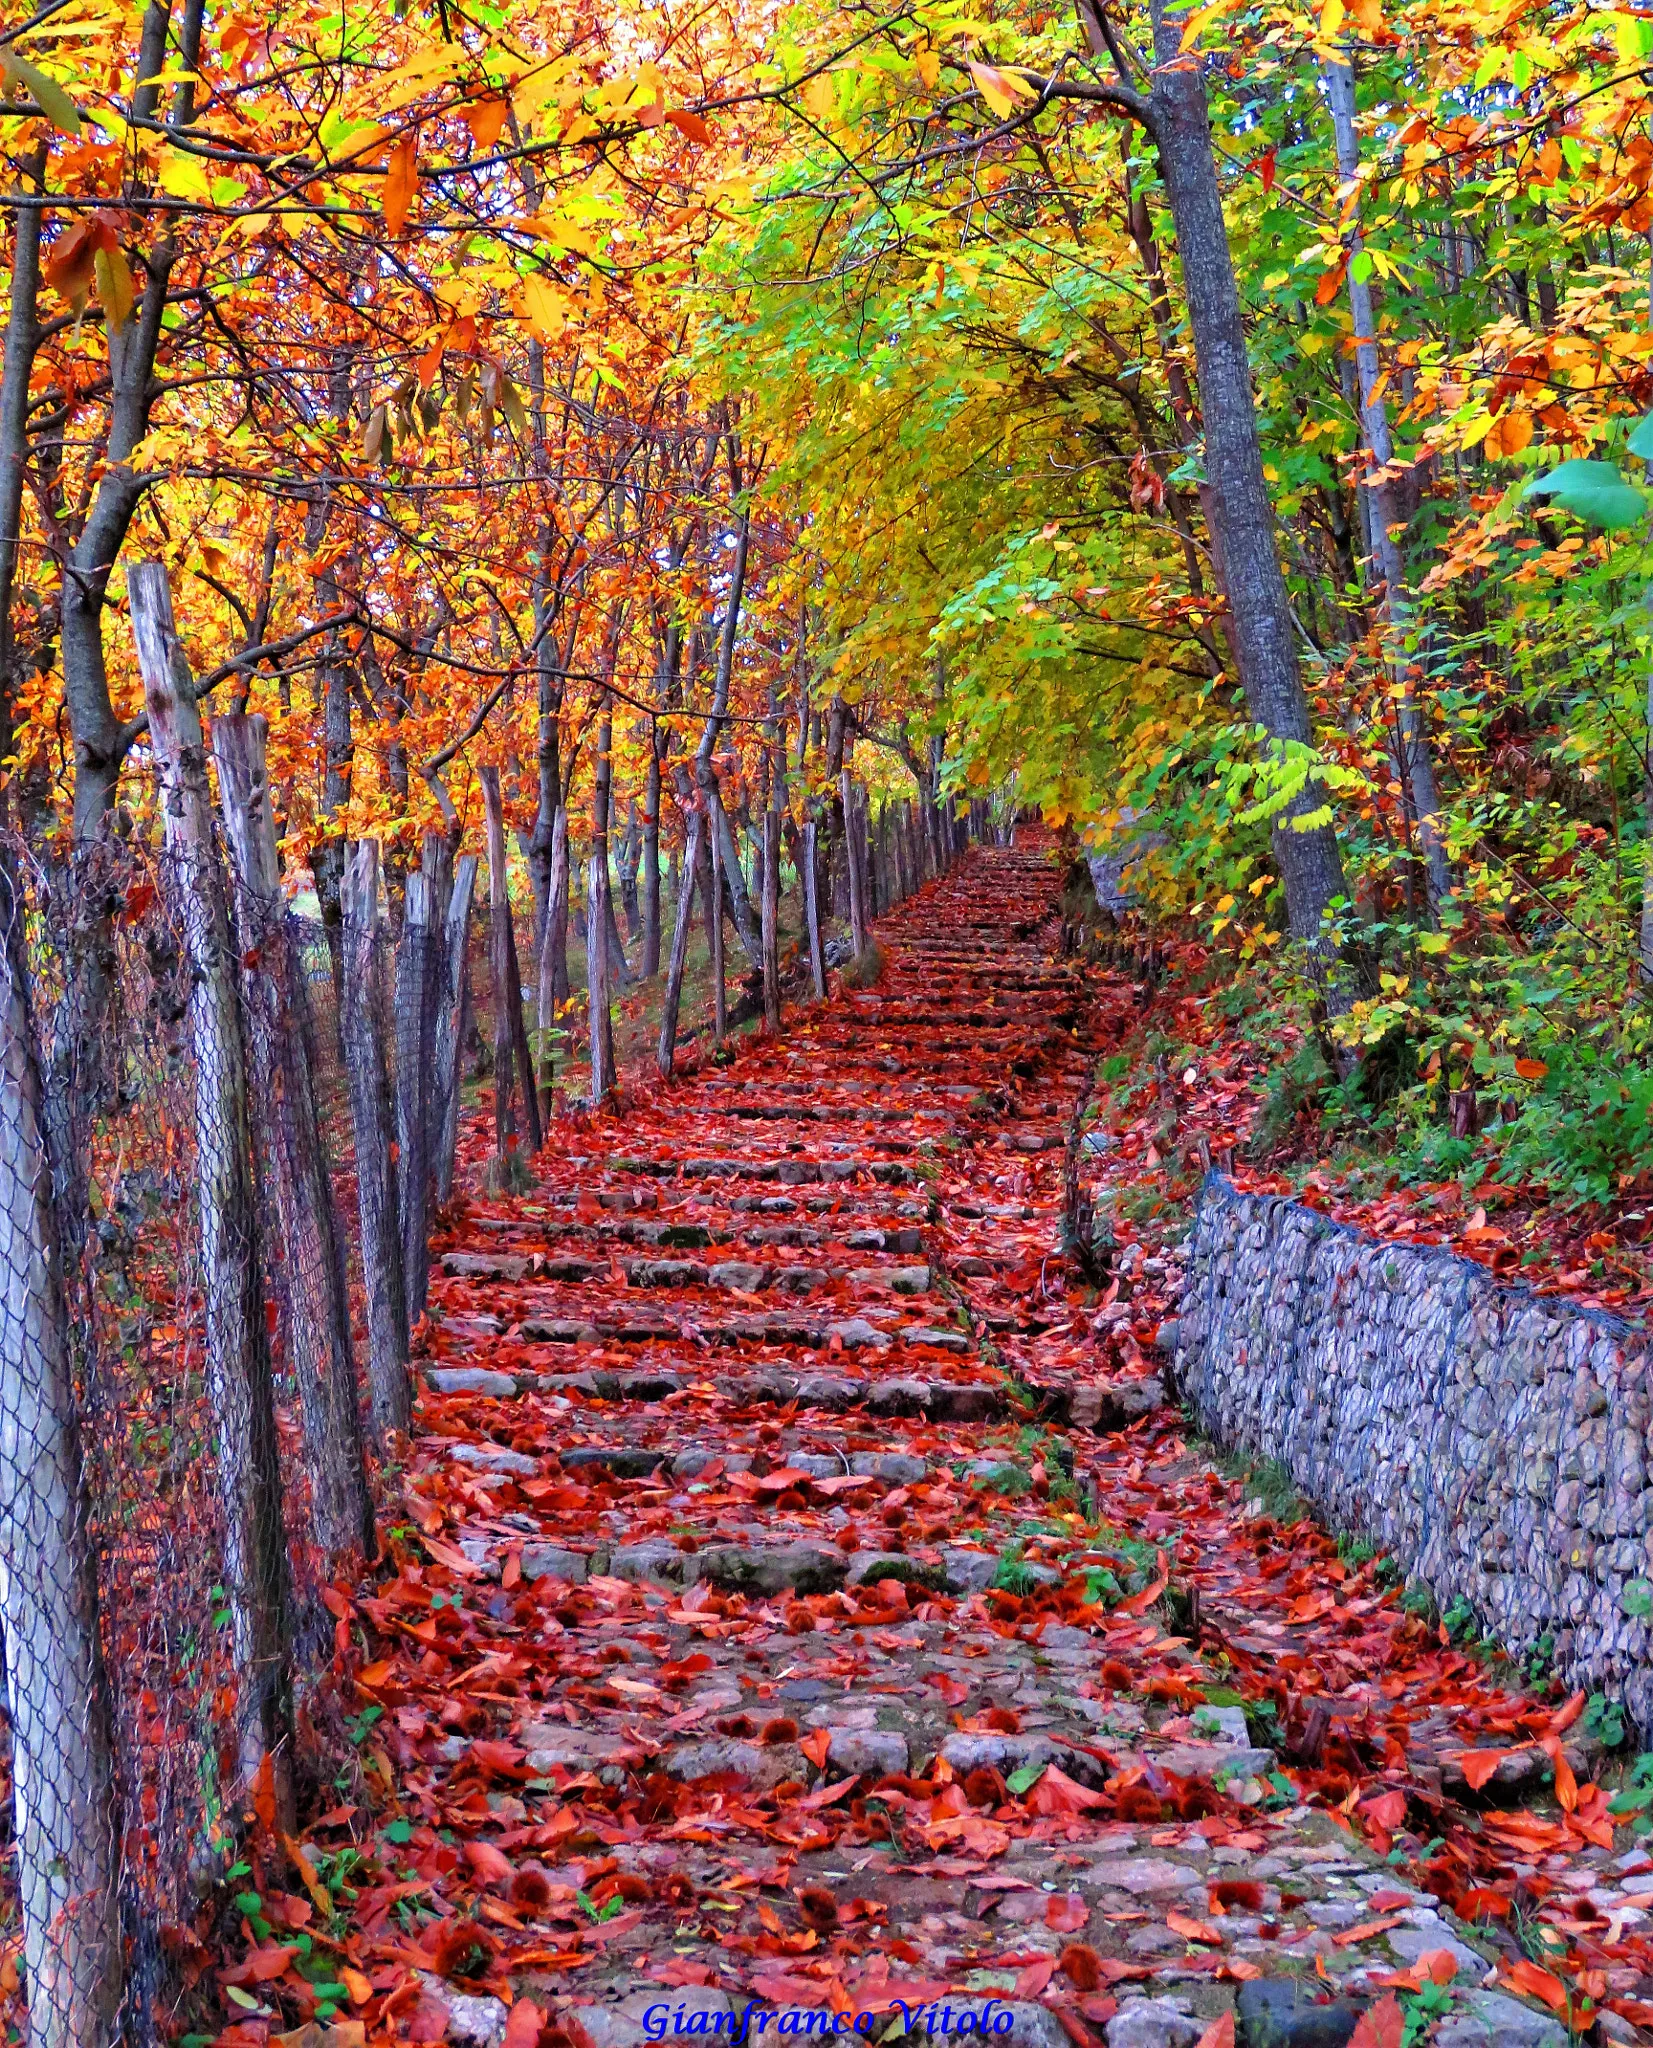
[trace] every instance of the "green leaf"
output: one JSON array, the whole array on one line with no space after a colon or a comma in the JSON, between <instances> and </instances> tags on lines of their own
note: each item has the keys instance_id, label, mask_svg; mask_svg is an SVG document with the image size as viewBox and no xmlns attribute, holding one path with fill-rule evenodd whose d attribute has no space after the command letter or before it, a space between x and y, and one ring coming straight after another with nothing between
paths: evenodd
<instances>
[{"instance_id":1,"label":"green leaf","mask_svg":"<svg viewBox=\"0 0 1653 2048\"><path fill-rule=\"evenodd\" d=\"M34 65L8 48L0 58L0 67L9 83L24 88L51 124L61 132L77 137L82 133L82 121L78 110L62 88Z\"/></svg>"},{"instance_id":2,"label":"green leaf","mask_svg":"<svg viewBox=\"0 0 1653 2048\"><path fill-rule=\"evenodd\" d=\"M1030 1764L1021 1767L1012 1773L1006 1781L1007 1789L1016 1796L1021 1796L1031 1789L1044 1773L1045 1764Z\"/></svg>"},{"instance_id":3,"label":"green leaf","mask_svg":"<svg viewBox=\"0 0 1653 2048\"><path fill-rule=\"evenodd\" d=\"M1621 1597L1621 1608L1626 1615L1638 1618L1653 1616L1653 1586L1646 1579L1636 1578L1628 1582Z\"/></svg>"},{"instance_id":4,"label":"green leaf","mask_svg":"<svg viewBox=\"0 0 1653 2048\"><path fill-rule=\"evenodd\" d=\"M1653 409L1650 409L1629 435L1626 446L1629 452L1645 460L1653 460Z\"/></svg>"},{"instance_id":5,"label":"green leaf","mask_svg":"<svg viewBox=\"0 0 1653 2048\"><path fill-rule=\"evenodd\" d=\"M405 1844L411 1839L412 1823L405 1818L399 1818L385 1827L383 1831L384 1840L394 1844Z\"/></svg>"},{"instance_id":6,"label":"green leaf","mask_svg":"<svg viewBox=\"0 0 1653 2048\"><path fill-rule=\"evenodd\" d=\"M1597 460L1573 459L1531 478L1523 489L1523 497L1549 496L1563 509L1608 531L1636 525L1646 516L1648 502L1644 492L1627 480L1614 464Z\"/></svg>"}]
</instances>

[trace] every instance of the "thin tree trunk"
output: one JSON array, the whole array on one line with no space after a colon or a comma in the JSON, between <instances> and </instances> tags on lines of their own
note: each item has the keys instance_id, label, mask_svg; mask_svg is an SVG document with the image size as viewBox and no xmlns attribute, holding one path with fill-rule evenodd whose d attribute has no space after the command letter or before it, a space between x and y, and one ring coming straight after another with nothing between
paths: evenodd
<instances>
[{"instance_id":1,"label":"thin tree trunk","mask_svg":"<svg viewBox=\"0 0 1653 2048\"><path fill-rule=\"evenodd\" d=\"M0 373L0 761L14 754L18 676L12 628L12 610L20 551L25 478L29 449L28 423L31 377L39 343L38 296L43 206L25 205L17 208L3 363ZM46 150L38 145L25 162L20 182L38 186L45 168ZM0 786L0 819L9 811L9 777Z\"/></svg>"},{"instance_id":2,"label":"thin tree trunk","mask_svg":"<svg viewBox=\"0 0 1653 2048\"><path fill-rule=\"evenodd\" d=\"M429 1180L427 1100L433 1084L430 984L436 970L438 933L434 920L430 880L421 870L406 877L402 930L396 956L395 1009L399 1221L402 1234L404 1282L410 1326L416 1326L425 1309L429 1274Z\"/></svg>"},{"instance_id":3,"label":"thin tree trunk","mask_svg":"<svg viewBox=\"0 0 1653 2048\"><path fill-rule=\"evenodd\" d=\"M779 879L781 848L780 813L772 808L764 812L764 847L762 901L763 1004L766 1030L778 1036L781 1020L778 941Z\"/></svg>"},{"instance_id":4,"label":"thin tree trunk","mask_svg":"<svg viewBox=\"0 0 1653 2048\"><path fill-rule=\"evenodd\" d=\"M1433 922L1452 887L1429 739L1404 643L1409 610L1404 561L1394 530L1404 517L1389 471L1393 451L1377 341L1375 308L1369 279L1356 276L1364 239L1356 228L1349 237L1347 286L1354 333L1362 428L1370 462L1365 487L1370 507L1374 551L1383 580L1391 670L1397 686L1397 714L1402 740L1402 763L1413 803ZM1340 172L1346 184L1360 176L1360 159L1356 125L1355 73L1351 62L1332 59L1323 68Z\"/></svg>"},{"instance_id":5,"label":"thin tree trunk","mask_svg":"<svg viewBox=\"0 0 1653 2048\"><path fill-rule=\"evenodd\" d=\"M727 1010L725 977L723 859L721 837L715 828L718 811L713 808L710 841L713 917L711 939L711 956L714 1035L715 1044L721 1048L727 1029Z\"/></svg>"},{"instance_id":6,"label":"thin tree trunk","mask_svg":"<svg viewBox=\"0 0 1653 2048\"><path fill-rule=\"evenodd\" d=\"M812 820L804 826L804 857L802 868L805 922L812 979L817 1001L824 1001L827 993L826 971L819 910L818 869L819 864L818 825Z\"/></svg>"},{"instance_id":7,"label":"thin tree trunk","mask_svg":"<svg viewBox=\"0 0 1653 2048\"><path fill-rule=\"evenodd\" d=\"M189 1005L195 1076L195 1116L207 1387L217 1432L216 1470L224 1520L222 1574L229 1609L231 1655L236 1677L235 1796L245 1796L266 1764L271 1768L280 1812L291 1815L290 1598L261 1264L250 1115L225 881L216 850L204 745L192 678L176 632L164 567L147 561L128 570L130 618L143 680L170 880L193 974Z\"/></svg>"},{"instance_id":8,"label":"thin tree trunk","mask_svg":"<svg viewBox=\"0 0 1653 2048\"><path fill-rule=\"evenodd\" d=\"M110 1705L100 1648L98 1601L74 1391L72 1330L59 1282L58 1246L42 1120L42 1096L25 963L25 905L5 850L0 847L0 1447L0 1598L13 1787L15 1876L23 1923L29 2041L39 2048L100 2048L115 2037L122 1978Z\"/></svg>"},{"instance_id":9,"label":"thin tree trunk","mask_svg":"<svg viewBox=\"0 0 1653 2048\"><path fill-rule=\"evenodd\" d=\"M381 1457L386 1453L391 1432L407 1435L412 1420L412 1393L408 1364L410 1348L393 1138L393 1114L384 1040L375 995L378 984L379 846L375 840L358 841L347 856L340 892L345 969L341 1032L351 1101L363 1273L369 1337L369 1384L372 1425Z\"/></svg>"},{"instance_id":10,"label":"thin tree trunk","mask_svg":"<svg viewBox=\"0 0 1653 2048\"><path fill-rule=\"evenodd\" d=\"M540 1037L538 1084L542 1123L548 1130L554 1109L555 1048L560 1004L567 1000L566 944L569 879L569 856L566 807L559 804L555 818L546 916L537 966L536 1024Z\"/></svg>"},{"instance_id":11,"label":"thin tree trunk","mask_svg":"<svg viewBox=\"0 0 1653 2048\"><path fill-rule=\"evenodd\" d=\"M605 860L595 853L587 864L588 930L595 933L595 942L587 945L591 1098L594 1107L606 1100L614 1091L615 1077L607 950L602 941L608 907L608 878Z\"/></svg>"},{"instance_id":12,"label":"thin tree trunk","mask_svg":"<svg viewBox=\"0 0 1653 2048\"><path fill-rule=\"evenodd\" d=\"M681 871L682 883L677 902L673 941L668 968L657 1060L657 1066L663 1078L670 1078L673 1068L681 1002L682 987L692 923L703 828L702 815L697 811L691 815L686 849Z\"/></svg>"},{"instance_id":13,"label":"thin tree trunk","mask_svg":"<svg viewBox=\"0 0 1653 2048\"><path fill-rule=\"evenodd\" d=\"M252 1081L272 1176L281 1243L276 1269L286 1349L299 1384L314 1537L332 1574L353 1556L370 1557L376 1548L359 1419L343 1243L334 1204L309 1055L308 994L281 889L275 823L268 780L266 719L259 715L223 714L213 720L212 739L227 837L230 845Z\"/></svg>"},{"instance_id":14,"label":"thin tree trunk","mask_svg":"<svg viewBox=\"0 0 1653 2048\"><path fill-rule=\"evenodd\" d=\"M852 943L857 957L864 953L867 943L863 880L860 872L859 845L860 834L856 814L856 798L849 768L845 766L840 775L840 792L843 812Z\"/></svg>"},{"instance_id":15,"label":"thin tree trunk","mask_svg":"<svg viewBox=\"0 0 1653 2048\"><path fill-rule=\"evenodd\" d=\"M642 974L646 980L659 974L661 953L661 885L659 851L661 781L658 740L651 738L643 823L642 882L643 930Z\"/></svg>"},{"instance_id":16,"label":"thin tree trunk","mask_svg":"<svg viewBox=\"0 0 1653 2048\"><path fill-rule=\"evenodd\" d=\"M487 845L490 892L490 950L494 1003L495 1154L501 1165L516 1148L516 1132L513 1114L515 1036L509 1018L509 994L511 943L505 834L497 767L482 767L480 777L486 805Z\"/></svg>"},{"instance_id":17,"label":"thin tree trunk","mask_svg":"<svg viewBox=\"0 0 1653 2048\"><path fill-rule=\"evenodd\" d=\"M446 966L443 1004L438 1014L435 1061L435 1087L440 1106L439 1138L433 1163L434 1193L439 1208L451 1199L456 1160L460 1094L460 1059L470 1015L470 938L471 916L478 862L475 854L458 858L445 921Z\"/></svg>"}]
</instances>

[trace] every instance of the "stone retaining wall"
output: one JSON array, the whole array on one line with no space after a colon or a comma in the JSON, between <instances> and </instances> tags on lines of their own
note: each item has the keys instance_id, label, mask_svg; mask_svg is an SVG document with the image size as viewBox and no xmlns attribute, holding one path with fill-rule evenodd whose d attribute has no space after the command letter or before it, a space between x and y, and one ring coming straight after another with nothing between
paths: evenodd
<instances>
[{"instance_id":1,"label":"stone retaining wall","mask_svg":"<svg viewBox=\"0 0 1653 2048\"><path fill-rule=\"evenodd\" d=\"M1245 1195L1216 1173L1202 1187L1181 1309L1171 1338L1180 1387L1218 1442L1279 1462L1330 1523L1378 1541L1445 1606L1465 1596L1487 1631L1516 1653L1553 1634L1555 1664L1567 1681L1623 1700L1644 1732L1653 1731L1653 1631L1636 1613L1653 1578L1653 1489L1648 1472L1648 1337L1609 1317L1497 1281L1486 1269L1441 1250L1379 1241L1286 1199Z\"/></svg>"}]
</instances>

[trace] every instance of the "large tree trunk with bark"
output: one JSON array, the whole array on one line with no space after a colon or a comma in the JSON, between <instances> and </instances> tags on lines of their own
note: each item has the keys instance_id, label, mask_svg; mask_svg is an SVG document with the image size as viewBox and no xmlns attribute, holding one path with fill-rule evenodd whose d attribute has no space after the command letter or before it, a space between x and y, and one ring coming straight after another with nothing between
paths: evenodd
<instances>
[{"instance_id":1,"label":"large tree trunk with bark","mask_svg":"<svg viewBox=\"0 0 1653 2048\"><path fill-rule=\"evenodd\" d=\"M1197 367L1214 529L1222 553L1245 697L1252 714L1281 748L1312 749L1313 731L1298 665L1289 601L1277 553L1275 516L1264 476L1245 332L1218 185L1203 76L1197 59L1181 52L1182 17L1159 0L1152 0L1156 63L1150 102L1161 172L1175 225ZM1328 924L1346 887L1336 838L1330 824L1296 827L1323 803L1323 793L1311 787L1290 798L1273 830L1273 848L1286 895L1291 930L1316 963L1331 1012L1346 1011L1355 994L1355 978L1339 965Z\"/></svg>"},{"instance_id":2,"label":"large tree trunk with bark","mask_svg":"<svg viewBox=\"0 0 1653 2048\"><path fill-rule=\"evenodd\" d=\"M659 974L661 951L661 890L659 848L661 781L658 740L656 735L651 742L645 797L642 852L642 894L643 928L642 975L647 980Z\"/></svg>"},{"instance_id":3,"label":"large tree trunk with bark","mask_svg":"<svg viewBox=\"0 0 1653 2048\"><path fill-rule=\"evenodd\" d=\"M71 1331L63 1293L42 1116L42 1095L25 962L25 905L5 849L0 847L0 1600L13 1789L13 1855L23 1927L29 2039L38 2048L104 2048L115 2041L122 1980L111 1726L74 1388Z\"/></svg>"},{"instance_id":4,"label":"large tree trunk with bark","mask_svg":"<svg viewBox=\"0 0 1653 2048\"><path fill-rule=\"evenodd\" d=\"M587 949L591 1099L594 1107L607 1099L615 1088L615 1071L610 1000L609 957L601 938L611 911L606 860L598 853L589 860L587 878L589 939Z\"/></svg>"},{"instance_id":5,"label":"large tree trunk with bark","mask_svg":"<svg viewBox=\"0 0 1653 2048\"><path fill-rule=\"evenodd\" d=\"M804 855L801 871L807 943L815 996L818 1001L824 1001L827 994L826 972L819 906L819 833L817 824L812 820L803 827Z\"/></svg>"},{"instance_id":6,"label":"large tree trunk with bark","mask_svg":"<svg viewBox=\"0 0 1653 2048\"><path fill-rule=\"evenodd\" d=\"M412 1421L412 1392L408 1364L410 1348L393 1138L394 1118L383 1025L378 1003L379 849L376 840L357 842L346 859L341 901L345 970L341 1030L351 1103L363 1271L368 1320L370 1409L375 1436L382 1455L391 1432L408 1433Z\"/></svg>"},{"instance_id":7,"label":"large tree trunk with bark","mask_svg":"<svg viewBox=\"0 0 1653 2048\"><path fill-rule=\"evenodd\" d=\"M191 675L176 633L165 569L147 561L128 571L130 615L143 680L164 836L168 879L192 971L189 1016L194 1059L196 1143L207 1388L217 1431L216 1468L224 1524L222 1574L230 1617L230 1649L236 1680L237 1753L233 1765L235 1796L244 1796L268 1761L282 1812L291 1815L291 1609L259 1239L253 1147L233 941L223 871L217 855L202 730Z\"/></svg>"},{"instance_id":8,"label":"large tree trunk with bark","mask_svg":"<svg viewBox=\"0 0 1653 2048\"><path fill-rule=\"evenodd\" d=\"M274 1189L282 1245L275 1266L287 1352L300 1388L314 1536L332 1574L353 1556L374 1554L373 1517L363 1458L344 1255L313 1082L308 994L281 887L266 755L267 725L262 717L227 713L213 720L212 739L227 835L230 845L252 1077Z\"/></svg>"}]
</instances>

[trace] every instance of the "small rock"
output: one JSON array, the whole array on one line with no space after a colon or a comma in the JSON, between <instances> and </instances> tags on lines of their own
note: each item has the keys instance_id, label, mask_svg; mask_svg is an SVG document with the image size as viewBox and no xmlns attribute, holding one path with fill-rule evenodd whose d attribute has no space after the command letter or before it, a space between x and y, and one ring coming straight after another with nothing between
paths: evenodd
<instances>
[{"instance_id":1,"label":"small rock","mask_svg":"<svg viewBox=\"0 0 1653 2048\"><path fill-rule=\"evenodd\" d=\"M570 2009L568 2017L577 2021L594 2048L640 2048L652 2038L658 2041L661 2014L665 2016L668 2034L678 2008L684 2011L686 2032L690 2013L705 2013L713 2016L706 2024L707 2039L728 2039L734 2008L728 1994L713 1987L689 1985L669 1988L653 1987L630 1994L617 2006L578 2006Z\"/></svg>"},{"instance_id":2,"label":"small rock","mask_svg":"<svg viewBox=\"0 0 1653 2048\"><path fill-rule=\"evenodd\" d=\"M445 1981L422 1971L418 1979L425 1990L448 2010L446 2040L457 2048L500 2048L508 2018L508 2008L496 1997L459 1993Z\"/></svg>"},{"instance_id":3,"label":"small rock","mask_svg":"<svg viewBox=\"0 0 1653 2048\"><path fill-rule=\"evenodd\" d=\"M527 1257L450 1252L443 1256L441 1270L446 1277L499 1280L513 1282L520 1281L527 1272Z\"/></svg>"},{"instance_id":4,"label":"small rock","mask_svg":"<svg viewBox=\"0 0 1653 2048\"><path fill-rule=\"evenodd\" d=\"M850 1318L828 1324L827 1329L828 1339L836 1338L844 1350L885 1346L890 1340L863 1318Z\"/></svg>"},{"instance_id":5,"label":"small rock","mask_svg":"<svg viewBox=\"0 0 1653 2048\"><path fill-rule=\"evenodd\" d=\"M897 1580L905 1584L915 1584L943 1588L947 1582L946 1568L940 1564L927 1564L907 1553L858 1552L850 1563L846 1582L851 1585Z\"/></svg>"},{"instance_id":6,"label":"small rock","mask_svg":"<svg viewBox=\"0 0 1653 2048\"><path fill-rule=\"evenodd\" d=\"M507 1399L517 1392L517 1384L514 1376L482 1368L432 1368L426 1374L427 1384L438 1394L470 1394Z\"/></svg>"},{"instance_id":7,"label":"small rock","mask_svg":"<svg viewBox=\"0 0 1653 2048\"><path fill-rule=\"evenodd\" d=\"M1201 1882L1199 1871L1152 1856L1129 1856L1094 1865L1090 1876L1096 1884L1141 1896L1159 1892L1178 1891Z\"/></svg>"},{"instance_id":8,"label":"small rock","mask_svg":"<svg viewBox=\"0 0 1653 2048\"><path fill-rule=\"evenodd\" d=\"M701 1550L697 1559L701 1576L721 1588L769 1596L791 1590L806 1595L832 1592L844 1584L849 1562L842 1553L815 1545L799 1543L745 1548L718 1545Z\"/></svg>"},{"instance_id":9,"label":"small rock","mask_svg":"<svg viewBox=\"0 0 1653 2048\"><path fill-rule=\"evenodd\" d=\"M666 1752L661 1761L669 1774L685 1782L727 1774L738 1776L757 1790L769 1790L786 1780L805 1780L809 1768L795 1743L764 1744L735 1738L713 1738L681 1745Z\"/></svg>"},{"instance_id":10,"label":"small rock","mask_svg":"<svg viewBox=\"0 0 1653 2048\"><path fill-rule=\"evenodd\" d=\"M710 1268L707 1277L713 1287L748 1293L756 1293L764 1286L768 1269L754 1262L732 1260L718 1263Z\"/></svg>"},{"instance_id":11,"label":"small rock","mask_svg":"<svg viewBox=\"0 0 1653 2048\"><path fill-rule=\"evenodd\" d=\"M857 1453L850 1458L850 1470L854 1475L875 1477L898 1486L921 1482L926 1476L929 1467L923 1458L897 1452L881 1453Z\"/></svg>"},{"instance_id":12,"label":"small rock","mask_svg":"<svg viewBox=\"0 0 1653 2048\"><path fill-rule=\"evenodd\" d=\"M977 1734L953 1733L940 1744L940 1754L959 1779L978 1769L997 1769L1004 1775L1027 1766L1047 1764L1056 1756L1055 1746L1049 1737L1041 1735Z\"/></svg>"},{"instance_id":13,"label":"small rock","mask_svg":"<svg viewBox=\"0 0 1653 2048\"><path fill-rule=\"evenodd\" d=\"M833 1731L828 1756L829 1767L837 1774L848 1776L871 1772L879 1777L907 1773L911 1755L906 1737L897 1732L866 1729L841 1728Z\"/></svg>"},{"instance_id":14,"label":"small rock","mask_svg":"<svg viewBox=\"0 0 1653 2048\"><path fill-rule=\"evenodd\" d=\"M1255 1979L1241 1986L1236 2004L1242 2038L1249 2048L1345 2048L1358 2023L1359 2009L1345 2001L1318 2002L1311 1984L1293 1979Z\"/></svg>"},{"instance_id":15,"label":"small rock","mask_svg":"<svg viewBox=\"0 0 1653 2048\"><path fill-rule=\"evenodd\" d=\"M1386 1936L1390 1948L1404 1963L1412 1963L1429 1952L1445 1950L1453 1956L1460 1970L1476 1979L1485 1974L1488 1966L1485 1958L1453 1936L1445 1924L1437 1921L1433 1926L1392 1928Z\"/></svg>"},{"instance_id":16,"label":"small rock","mask_svg":"<svg viewBox=\"0 0 1653 2048\"><path fill-rule=\"evenodd\" d=\"M1100 1396L1093 1428L1103 1433L1126 1429L1164 1406L1167 1398L1163 1380L1156 1375L1144 1378L1120 1380L1098 1390Z\"/></svg>"},{"instance_id":17,"label":"small rock","mask_svg":"<svg viewBox=\"0 0 1653 2048\"><path fill-rule=\"evenodd\" d=\"M960 1547L947 1547L943 1552L947 1591L954 1594L969 1594L984 1591L992 1585L999 1568L997 1554Z\"/></svg>"},{"instance_id":18,"label":"small rock","mask_svg":"<svg viewBox=\"0 0 1653 2048\"><path fill-rule=\"evenodd\" d=\"M589 1574L589 1559L582 1553L557 1546L533 1545L524 1548L521 1558L522 1579L530 1582L543 1578L553 1578L572 1584L583 1583Z\"/></svg>"},{"instance_id":19,"label":"small rock","mask_svg":"<svg viewBox=\"0 0 1653 2048\"><path fill-rule=\"evenodd\" d=\"M1202 2025L1165 2000L1135 1998L1127 2000L1104 2029L1108 2048L1192 2048L1204 2030Z\"/></svg>"},{"instance_id":20,"label":"small rock","mask_svg":"<svg viewBox=\"0 0 1653 2048\"><path fill-rule=\"evenodd\" d=\"M1434 2037L1437 2048L1566 2048L1569 2037L1565 2029L1548 2014L1499 1993L1477 1989L1459 1993L1454 2012L1439 2025Z\"/></svg>"},{"instance_id":21,"label":"small rock","mask_svg":"<svg viewBox=\"0 0 1653 2048\"><path fill-rule=\"evenodd\" d=\"M530 1476L538 1474L540 1462L537 1458L498 1446L486 1444L455 1444L446 1445L446 1455L450 1460L484 1471Z\"/></svg>"}]
</instances>

